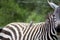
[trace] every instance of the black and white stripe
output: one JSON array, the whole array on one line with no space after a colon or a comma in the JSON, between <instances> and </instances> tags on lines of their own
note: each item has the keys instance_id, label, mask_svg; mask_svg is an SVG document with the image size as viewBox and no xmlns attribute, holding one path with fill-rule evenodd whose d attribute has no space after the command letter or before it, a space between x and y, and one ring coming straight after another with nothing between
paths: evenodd
<instances>
[{"instance_id":1,"label":"black and white stripe","mask_svg":"<svg viewBox=\"0 0 60 40\"><path fill-rule=\"evenodd\" d=\"M29 23L25 23L13 22L15 23L11 23L7 25L2 29L0 29L1 31L0 30L0 35L1 39L0 37L1 40L6 40L4 39L8 40L6 39L15 40L22 40L23 34L24 36L23 32L25 29L27 27L32 25L32 21L29 25ZM4 35L5 35L5 36L4 37Z\"/></svg>"},{"instance_id":2,"label":"black and white stripe","mask_svg":"<svg viewBox=\"0 0 60 40\"><path fill-rule=\"evenodd\" d=\"M24 35L22 35L23 33L21 28L18 24L14 23L10 23L12 24L9 24L5 27L3 29L1 33L0 32L0 36L4 37L5 38L7 37L8 38L11 40L17 40L22 39L20 38ZM5 35L6 36L4 36L4 35Z\"/></svg>"},{"instance_id":3,"label":"black and white stripe","mask_svg":"<svg viewBox=\"0 0 60 40\"><path fill-rule=\"evenodd\" d=\"M32 24L32 26L31 27L27 27L24 33L22 34L24 34L23 39L24 40L38 40L36 39L41 40L57 40L57 35L56 37L57 34L55 28L55 24L56 20L55 22L56 18L55 15L50 15L49 13L48 18L46 21L46 22L38 24Z\"/></svg>"},{"instance_id":4,"label":"black and white stripe","mask_svg":"<svg viewBox=\"0 0 60 40\"><path fill-rule=\"evenodd\" d=\"M4 27L1 33L0 34L1 37L3 37L2 40L8 39L13 40L38 40L36 39L41 40L57 40L56 32L55 27L55 21L56 23L55 19L56 19L54 15L51 15L49 14L47 19L46 22L37 23L33 23L30 25L27 23L11 23ZM24 24L25 24L25 25L24 26Z\"/></svg>"}]
</instances>

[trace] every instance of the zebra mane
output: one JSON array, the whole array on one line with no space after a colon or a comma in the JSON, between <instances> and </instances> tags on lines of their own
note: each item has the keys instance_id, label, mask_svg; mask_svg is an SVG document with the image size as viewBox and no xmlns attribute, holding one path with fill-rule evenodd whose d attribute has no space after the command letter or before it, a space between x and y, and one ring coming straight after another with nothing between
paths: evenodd
<instances>
[{"instance_id":1,"label":"zebra mane","mask_svg":"<svg viewBox=\"0 0 60 40\"><path fill-rule=\"evenodd\" d=\"M45 23L47 24L51 24L51 23L55 22L55 17L54 19L55 15L50 12L51 13L47 13L49 14L47 15Z\"/></svg>"},{"instance_id":2,"label":"zebra mane","mask_svg":"<svg viewBox=\"0 0 60 40\"><path fill-rule=\"evenodd\" d=\"M48 12L48 16L47 14L46 19L48 19L52 16L53 18L54 14L53 15L51 11L49 14Z\"/></svg>"}]
</instances>

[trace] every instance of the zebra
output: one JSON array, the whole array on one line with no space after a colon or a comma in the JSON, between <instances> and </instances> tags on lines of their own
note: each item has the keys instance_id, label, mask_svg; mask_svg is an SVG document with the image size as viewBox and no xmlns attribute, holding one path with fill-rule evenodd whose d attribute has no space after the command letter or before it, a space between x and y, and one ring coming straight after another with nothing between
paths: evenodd
<instances>
[{"instance_id":1,"label":"zebra","mask_svg":"<svg viewBox=\"0 0 60 40\"><path fill-rule=\"evenodd\" d=\"M52 14L48 14L47 18L45 22L36 23L30 22L32 23L25 23L17 22L11 23L7 25L3 28L1 29L0 34L0 40L58 40L57 36L56 29L60 23L59 22L60 18L59 20L60 7L57 5L53 3L48 1L49 5L53 8L54 8L54 13Z\"/></svg>"}]
</instances>

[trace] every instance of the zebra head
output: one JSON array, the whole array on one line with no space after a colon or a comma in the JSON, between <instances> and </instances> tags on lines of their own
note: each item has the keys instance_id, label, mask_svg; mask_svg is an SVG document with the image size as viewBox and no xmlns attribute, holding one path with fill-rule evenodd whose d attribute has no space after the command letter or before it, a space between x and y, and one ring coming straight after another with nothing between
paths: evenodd
<instances>
[{"instance_id":1,"label":"zebra head","mask_svg":"<svg viewBox=\"0 0 60 40\"><path fill-rule=\"evenodd\" d=\"M60 6L56 5L55 3L51 2L48 1L48 4L54 9L54 13L53 14L55 15L56 19L56 26L57 32L60 32L59 29L60 31Z\"/></svg>"}]
</instances>

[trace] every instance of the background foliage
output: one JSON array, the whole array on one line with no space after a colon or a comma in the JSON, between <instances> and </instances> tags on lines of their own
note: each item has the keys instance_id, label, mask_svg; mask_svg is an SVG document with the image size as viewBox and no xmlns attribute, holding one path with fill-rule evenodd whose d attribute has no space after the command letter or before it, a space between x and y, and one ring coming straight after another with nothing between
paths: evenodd
<instances>
[{"instance_id":1,"label":"background foliage","mask_svg":"<svg viewBox=\"0 0 60 40\"><path fill-rule=\"evenodd\" d=\"M49 12L53 12L53 9L48 5L47 0L0 0L0 26L3 26L9 23L14 22L31 22L29 21L40 22L45 21L46 17L46 16ZM57 4L60 5L60 0L49 0L52 1Z\"/></svg>"}]
</instances>

